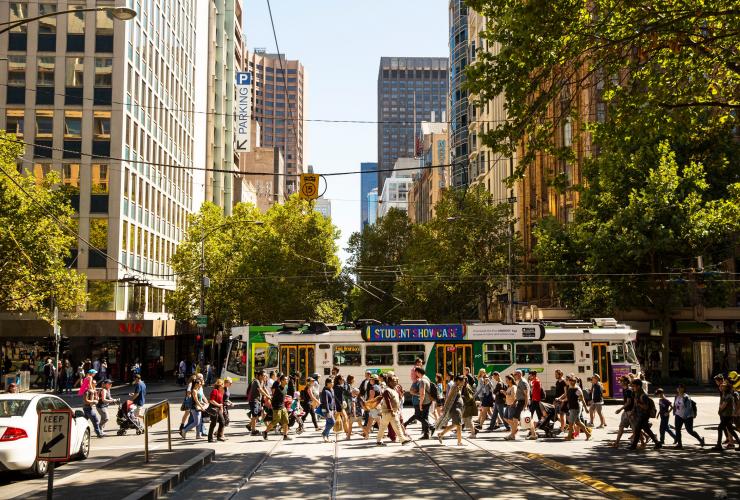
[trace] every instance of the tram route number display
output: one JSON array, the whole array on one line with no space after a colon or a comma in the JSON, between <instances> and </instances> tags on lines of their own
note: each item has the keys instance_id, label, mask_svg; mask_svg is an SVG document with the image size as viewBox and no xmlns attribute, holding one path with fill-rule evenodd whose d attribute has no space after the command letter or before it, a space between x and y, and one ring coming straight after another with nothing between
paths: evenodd
<instances>
[{"instance_id":1,"label":"tram route number display","mask_svg":"<svg viewBox=\"0 0 740 500\"><path fill-rule=\"evenodd\" d=\"M364 335L365 339L372 342L385 341L393 342L416 341L449 341L462 340L464 337L464 331L462 325L430 325L372 326L368 327Z\"/></svg>"}]
</instances>

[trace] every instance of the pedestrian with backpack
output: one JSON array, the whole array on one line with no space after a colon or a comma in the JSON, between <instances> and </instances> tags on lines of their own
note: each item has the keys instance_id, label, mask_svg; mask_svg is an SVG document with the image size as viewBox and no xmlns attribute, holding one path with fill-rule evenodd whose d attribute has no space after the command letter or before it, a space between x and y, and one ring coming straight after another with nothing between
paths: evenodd
<instances>
[{"instance_id":1,"label":"pedestrian with backpack","mask_svg":"<svg viewBox=\"0 0 740 500\"><path fill-rule=\"evenodd\" d=\"M635 426L631 444L629 450L635 450L643 432L654 441L656 450L660 449L662 445L658 438L650 428L650 419L657 417L657 411L654 401L643 391L643 381L637 378L632 381L632 387L634 394L634 407L633 414Z\"/></svg>"},{"instance_id":2,"label":"pedestrian with backpack","mask_svg":"<svg viewBox=\"0 0 740 500\"><path fill-rule=\"evenodd\" d=\"M676 442L676 449L682 449L682 436L681 432L684 425L685 425L687 433L697 439L702 447L705 446L705 440L693 428L693 423L697 413L697 407L695 401L688 396L685 392L685 387L682 383L677 385L677 393L674 399L673 405Z\"/></svg>"},{"instance_id":3,"label":"pedestrian with backpack","mask_svg":"<svg viewBox=\"0 0 740 500\"><path fill-rule=\"evenodd\" d=\"M592 378L591 395L589 407L590 418L589 423L590 427L594 425L594 417L597 413L600 419L600 424L598 428L606 427L606 423L602 411L603 403L604 405L603 394L604 389L598 374L594 374Z\"/></svg>"},{"instance_id":4,"label":"pedestrian with backpack","mask_svg":"<svg viewBox=\"0 0 740 500\"><path fill-rule=\"evenodd\" d=\"M669 423L670 412L675 410L669 399L666 398L662 388L657 388L655 395L659 398L658 405L658 415L660 420L659 433L661 444L665 444L664 440L666 432L674 439L674 444L677 444L677 437L671 429Z\"/></svg>"},{"instance_id":5,"label":"pedestrian with backpack","mask_svg":"<svg viewBox=\"0 0 740 500\"><path fill-rule=\"evenodd\" d=\"M723 433L727 432L730 436L730 442L727 449L735 448L732 439L740 443L740 438L735 431L733 427L733 419L736 402L733 388L729 383L723 383L720 388L720 403L718 411L720 419L720 423L718 427L718 439L717 444L711 449L715 451L724 451L722 444Z\"/></svg>"}]
</instances>

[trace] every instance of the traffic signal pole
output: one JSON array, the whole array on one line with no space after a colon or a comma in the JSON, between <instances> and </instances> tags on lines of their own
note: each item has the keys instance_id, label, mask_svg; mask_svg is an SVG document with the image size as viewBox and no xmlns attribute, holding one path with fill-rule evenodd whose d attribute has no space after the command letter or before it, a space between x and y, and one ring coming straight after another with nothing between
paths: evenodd
<instances>
[{"instance_id":1,"label":"traffic signal pole","mask_svg":"<svg viewBox=\"0 0 740 500\"><path fill-rule=\"evenodd\" d=\"M55 352L54 368L53 373L54 379L52 385L53 388L58 390L57 384L58 382L59 376L58 372L59 368L60 340L60 331L58 317L58 308L55 304L54 308L53 329L54 330Z\"/></svg>"}]
</instances>

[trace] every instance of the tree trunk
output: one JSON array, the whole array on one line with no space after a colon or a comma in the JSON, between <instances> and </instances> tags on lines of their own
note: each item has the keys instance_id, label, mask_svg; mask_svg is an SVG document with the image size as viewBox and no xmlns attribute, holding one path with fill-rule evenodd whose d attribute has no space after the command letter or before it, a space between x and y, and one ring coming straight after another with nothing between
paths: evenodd
<instances>
[{"instance_id":1,"label":"tree trunk","mask_svg":"<svg viewBox=\"0 0 740 500\"><path fill-rule=\"evenodd\" d=\"M661 321L662 336L661 345L661 384L665 384L669 380L670 360L670 344L671 324L670 317L662 316Z\"/></svg>"}]
</instances>

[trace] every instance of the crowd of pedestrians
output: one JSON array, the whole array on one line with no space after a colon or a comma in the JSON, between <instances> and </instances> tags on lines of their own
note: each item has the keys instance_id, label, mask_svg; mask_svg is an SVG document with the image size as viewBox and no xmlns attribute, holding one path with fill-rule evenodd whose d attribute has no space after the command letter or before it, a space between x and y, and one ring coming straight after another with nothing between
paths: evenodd
<instances>
[{"instance_id":1,"label":"crowd of pedestrians","mask_svg":"<svg viewBox=\"0 0 740 500\"><path fill-rule=\"evenodd\" d=\"M544 389L537 371L524 372L517 370L504 376L495 371L491 373L481 370L475 378L467 367L462 374L437 374L433 382L427 375L420 358L411 370L409 387L412 415L404 422L403 413L405 391L394 372L376 373L367 371L358 385L352 376L343 376L336 367L324 381L317 373L304 378L301 374L257 373L248 391L248 428L252 435L268 439L273 431L290 440L289 429L297 422L299 435L308 419L326 442L334 432L338 439L351 440L356 423L362 439L371 439L374 432L377 446L386 446L386 433L389 441L404 445L412 439L409 427L418 423L421 434L417 439L426 440L435 436L443 445L448 434L454 436L459 446L465 446L464 435L473 440L482 432L505 430L504 440L513 441L522 437L533 440L560 435L568 442L582 436L589 441L595 430L605 429L604 404L605 389L599 375L593 375L586 389L578 376L555 371L556 382L551 395ZM664 445L666 435L673 439L675 448L683 448L682 434L684 430L703 447L706 441L694 429L697 405L680 384L674 397L669 398L662 389L656 389L651 397L649 383L638 374L621 377L622 404L615 409L621 418L613 446L618 447L624 434L629 432L629 450L644 448L649 440L659 449ZM713 449L719 451L740 447L736 429L740 423L740 395L730 379L720 375L716 379L720 396L718 442Z\"/></svg>"}]
</instances>

